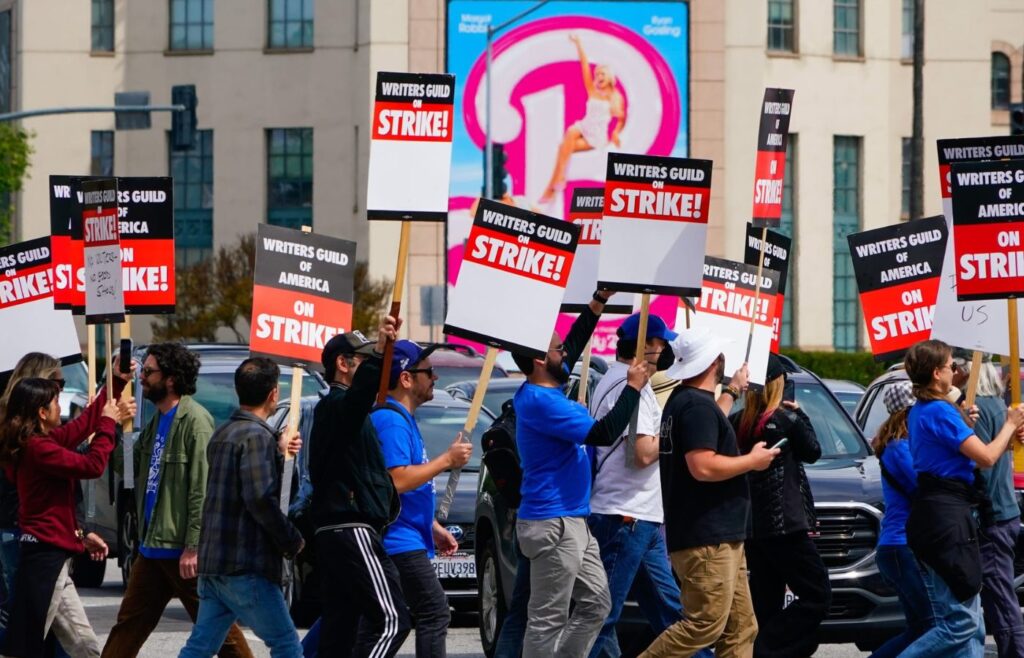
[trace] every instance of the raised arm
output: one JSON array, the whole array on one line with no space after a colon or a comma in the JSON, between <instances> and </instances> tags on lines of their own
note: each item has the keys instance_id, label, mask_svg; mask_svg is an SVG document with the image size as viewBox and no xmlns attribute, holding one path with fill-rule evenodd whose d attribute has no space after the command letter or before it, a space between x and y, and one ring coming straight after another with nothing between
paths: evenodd
<instances>
[{"instance_id":1,"label":"raised arm","mask_svg":"<svg viewBox=\"0 0 1024 658\"><path fill-rule=\"evenodd\" d=\"M590 68L589 61L583 49L581 41L577 34L571 33L569 37L576 47L577 52L581 65L581 70L583 82L589 95L594 90L592 72Z\"/></svg>"}]
</instances>

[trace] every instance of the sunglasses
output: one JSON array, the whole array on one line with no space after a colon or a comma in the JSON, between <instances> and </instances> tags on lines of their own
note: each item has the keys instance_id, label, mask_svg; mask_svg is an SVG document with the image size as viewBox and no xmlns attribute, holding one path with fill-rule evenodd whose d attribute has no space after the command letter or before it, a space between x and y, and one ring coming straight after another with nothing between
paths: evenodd
<instances>
[{"instance_id":1,"label":"sunglasses","mask_svg":"<svg viewBox=\"0 0 1024 658\"><path fill-rule=\"evenodd\" d=\"M162 371L158 368L143 367L141 370L142 377L149 377L151 374L160 372Z\"/></svg>"},{"instance_id":2,"label":"sunglasses","mask_svg":"<svg viewBox=\"0 0 1024 658\"><path fill-rule=\"evenodd\" d=\"M50 380L57 383L61 392L65 389L66 384L66 380L62 378L51 377Z\"/></svg>"},{"instance_id":3,"label":"sunglasses","mask_svg":"<svg viewBox=\"0 0 1024 658\"><path fill-rule=\"evenodd\" d=\"M428 375L428 377L433 377L434 373L434 367L429 367L427 368L409 369L405 371L411 374L424 373Z\"/></svg>"}]
</instances>

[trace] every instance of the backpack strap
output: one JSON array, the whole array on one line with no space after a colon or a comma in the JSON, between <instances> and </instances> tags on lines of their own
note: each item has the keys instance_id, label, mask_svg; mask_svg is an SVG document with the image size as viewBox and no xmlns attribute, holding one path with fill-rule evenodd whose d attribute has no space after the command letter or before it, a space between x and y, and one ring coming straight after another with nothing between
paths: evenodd
<instances>
[{"instance_id":1,"label":"backpack strap","mask_svg":"<svg viewBox=\"0 0 1024 658\"><path fill-rule=\"evenodd\" d=\"M590 454L591 460L591 473L593 482L605 463L612 455L618 447L624 443L625 435L621 435L612 445L604 457L599 462L597 458L598 448L594 447ZM623 376L621 380L617 381L609 387L602 396L596 403L592 402L591 410L596 410L616 388L628 381L627 376Z\"/></svg>"},{"instance_id":2,"label":"backpack strap","mask_svg":"<svg viewBox=\"0 0 1024 658\"><path fill-rule=\"evenodd\" d=\"M899 493L907 499L912 501L913 497L897 480L885 466L881 459L878 461L881 473L886 482L891 486Z\"/></svg>"}]
</instances>

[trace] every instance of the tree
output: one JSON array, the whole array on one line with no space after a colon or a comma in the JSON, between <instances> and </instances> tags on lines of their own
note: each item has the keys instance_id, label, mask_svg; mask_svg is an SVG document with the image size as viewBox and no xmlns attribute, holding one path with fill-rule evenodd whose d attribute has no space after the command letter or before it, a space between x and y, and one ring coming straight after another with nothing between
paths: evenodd
<instances>
[{"instance_id":1,"label":"tree","mask_svg":"<svg viewBox=\"0 0 1024 658\"><path fill-rule=\"evenodd\" d=\"M354 283L355 289L352 327L368 335L374 335L377 331L384 313L390 301L393 285L391 281L385 278L375 280L370 277L367 261L359 261L356 265L354 276Z\"/></svg>"},{"instance_id":2,"label":"tree","mask_svg":"<svg viewBox=\"0 0 1024 658\"><path fill-rule=\"evenodd\" d=\"M0 245L7 244L13 240L12 218L13 214L13 195L22 189L22 182L30 165L30 156L34 152L30 142L33 134L10 122L1 122L0 127Z\"/></svg>"}]
</instances>

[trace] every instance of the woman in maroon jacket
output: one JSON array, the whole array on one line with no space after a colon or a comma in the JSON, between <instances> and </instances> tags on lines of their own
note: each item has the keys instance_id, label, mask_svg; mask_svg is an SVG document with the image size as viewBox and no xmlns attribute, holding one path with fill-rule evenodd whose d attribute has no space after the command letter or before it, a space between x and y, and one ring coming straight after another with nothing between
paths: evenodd
<instances>
[{"instance_id":1,"label":"woman in maroon jacket","mask_svg":"<svg viewBox=\"0 0 1024 658\"><path fill-rule=\"evenodd\" d=\"M76 420L60 426L59 384L49 379L31 378L20 381L11 392L4 417L0 422L0 462L9 478L16 481L20 502L18 518L21 535L21 556L15 584L6 644L1 653L6 656L32 658L43 655L45 636L59 607L73 618L78 632L74 646L65 647L72 656L99 656L99 645L68 575L70 558L84 550L75 512L75 480L95 478L102 474L114 444L115 420L119 415L116 403L108 400L104 389ZM115 398L119 396L125 382L115 365ZM80 453L75 450L91 433L93 437L86 452Z\"/></svg>"}]
</instances>

